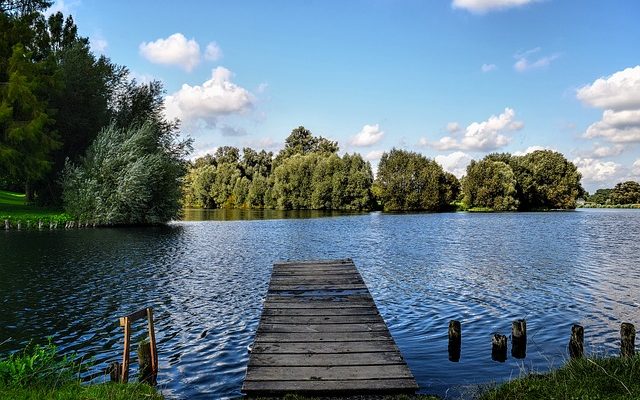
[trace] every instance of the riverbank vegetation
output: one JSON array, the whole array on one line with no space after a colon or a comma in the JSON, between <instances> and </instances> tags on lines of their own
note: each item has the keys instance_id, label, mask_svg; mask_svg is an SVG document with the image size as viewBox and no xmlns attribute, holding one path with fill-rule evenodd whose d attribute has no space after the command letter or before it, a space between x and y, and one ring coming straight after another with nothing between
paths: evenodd
<instances>
[{"instance_id":1,"label":"riverbank vegetation","mask_svg":"<svg viewBox=\"0 0 640 400\"><path fill-rule=\"evenodd\" d=\"M97 56L92 52L88 38L80 36L73 18L58 12L46 17L44 12L53 2L45 0L0 1L0 82L0 189L24 193L26 203L62 210L63 206L72 218L98 219L103 223L129 223L164 222L176 217L179 204L180 179L184 171L184 158L190 148L190 141L178 141L178 123L164 120L162 84L158 81L140 83L133 79L127 68L116 64L104 56ZM123 147L112 140L117 130L119 139L140 147L111 163L99 163L100 159L114 155ZM158 183L142 170L152 171L168 181L157 188L148 187ZM108 196L80 202L89 189ZM103 180L93 179L98 167L105 176ZM128 168L136 170L125 176L117 175ZM147 141L143 146L140 131L145 130ZM122 196L138 194L128 202ZM120 207L115 210L116 197L120 198ZM115 193L113 180L120 180ZM79 186L81 178L87 178L87 183ZM143 214L150 214L148 219L138 218ZM153 137L156 144L149 144Z\"/></svg>"},{"instance_id":2,"label":"riverbank vegetation","mask_svg":"<svg viewBox=\"0 0 640 400\"><path fill-rule=\"evenodd\" d=\"M583 358L572 360L560 368L545 374L531 374L502 384L480 395L481 400L501 400L572 399L635 399L640 398L640 356L636 355L635 357Z\"/></svg>"},{"instance_id":3,"label":"riverbank vegetation","mask_svg":"<svg viewBox=\"0 0 640 400\"><path fill-rule=\"evenodd\" d=\"M560 153L551 151L538 151L522 156L513 156L507 153L491 154L479 161L472 161L461 181L433 160L414 152L396 149L384 153L381 157L375 179L369 162L357 153L340 156L337 143L321 137L316 137L308 130L301 126L291 132L282 151L275 155L271 152L225 146L192 162L184 184L184 205L191 208L263 208L292 210L307 209L330 210L440 211L457 210L482 211L517 211L564 209L575 209L578 198L584 195L577 168Z\"/></svg>"},{"instance_id":4,"label":"riverbank vegetation","mask_svg":"<svg viewBox=\"0 0 640 400\"><path fill-rule=\"evenodd\" d=\"M87 366L70 356L62 356L58 354L56 346L49 344L42 346L38 345L28 346L23 350L0 360L0 398L20 400L61 399L75 400L104 399L120 400L138 398L155 399L160 400L164 397L152 387L144 384L106 384L82 385L78 374Z\"/></svg>"},{"instance_id":5,"label":"riverbank vegetation","mask_svg":"<svg viewBox=\"0 0 640 400\"><path fill-rule=\"evenodd\" d=\"M8 221L11 226L15 226L19 223L25 228L28 226L35 228L40 221L44 224L55 223L62 225L72 219L70 215L63 212L55 208L41 207L27 203L25 194L0 190L0 223L4 224L4 221Z\"/></svg>"},{"instance_id":6,"label":"riverbank vegetation","mask_svg":"<svg viewBox=\"0 0 640 400\"><path fill-rule=\"evenodd\" d=\"M585 202L581 207L590 208L640 208L640 183L633 181L624 181L616 184L614 188L605 188L599 189L592 195L587 197Z\"/></svg>"}]
</instances>

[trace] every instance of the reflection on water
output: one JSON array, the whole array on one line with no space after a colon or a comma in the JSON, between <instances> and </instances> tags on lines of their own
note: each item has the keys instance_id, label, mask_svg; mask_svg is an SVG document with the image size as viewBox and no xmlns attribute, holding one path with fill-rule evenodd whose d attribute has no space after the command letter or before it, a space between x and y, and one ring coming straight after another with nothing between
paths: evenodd
<instances>
[{"instance_id":1,"label":"reflection on water","mask_svg":"<svg viewBox=\"0 0 640 400\"><path fill-rule=\"evenodd\" d=\"M556 213L468 214L336 214L230 210L202 212L211 221L175 223L163 228L94 229L61 231L0 232L0 344L8 337L13 339L0 347L0 354L14 351L32 339L42 341L49 335L64 350L95 357L99 369L122 356L122 333L115 318L148 305L155 308L160 364L159 383L169 398L233 397L239 395L248 355L246 350L255 332L274 259L354 258L382 314L424 392L453 395L469 385L507 379L525 369L545 370L566 360L566 349L572 323L585 325L585 351L617 352L620 321L640 323L639 293L640 285L640 210L596 210ZM510 357L503 363L491 360L491 335L495 332L509 335L513 319L526 318L528 331L527 358L521 361ZM450 318L462 321L462 345L459 363L448 361L447 329ZM135 342L145 335L144 324L133 330ZM186 218L195 219L198 213L189 211Z\"/></svg>"}]
</instances>

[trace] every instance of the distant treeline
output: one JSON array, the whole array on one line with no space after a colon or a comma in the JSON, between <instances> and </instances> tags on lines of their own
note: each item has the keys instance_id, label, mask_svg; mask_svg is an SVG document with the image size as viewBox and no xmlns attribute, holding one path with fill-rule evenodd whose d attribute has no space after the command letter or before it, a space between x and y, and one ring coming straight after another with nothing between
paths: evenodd
<instances>
[{"instance_id":1,"label":"distant treeline","mask_svg":"<svg viewBox=\"0 0 640 400\"><path fill-rule=\"evenodd\" d=\"M388 211L443 211L455 209L482 209L500 211L543 209L571 209L576 207L576 200L585 193L580 184L581 177L575 166L559 153L551 151L538 151L522 156L513 156L507 153L494 153L469 165L466 176L459 180L433 160L415 152L393 149L381 156L375 181L370 164L357 153L338 156L338 144L323 137L316 137L308 130L301 126L292 131L279 154L247 148L242 149L226 146L192 162L184 184L184 203L186 207L205 208L266 208L289 209L359 210L382 209Z\"/></svg>"},{"instance_id":2,"label":"distant treeline","mask_svg":"<svg viewBox=\"0 0 640 400\"><path fill-rule=\"evenodd\" d=\"M590 204L609 206L625 205L640 204L640 183L633 181L628 181L617 183L614 188L608 188L598 189L593 195L586 197L586 202Z\"/></svg>"}]
</instances>

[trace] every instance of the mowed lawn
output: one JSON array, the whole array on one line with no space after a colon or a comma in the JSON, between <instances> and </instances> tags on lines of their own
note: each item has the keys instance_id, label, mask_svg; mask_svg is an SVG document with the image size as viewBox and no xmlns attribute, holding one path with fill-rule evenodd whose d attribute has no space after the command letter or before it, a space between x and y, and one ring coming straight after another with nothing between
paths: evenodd
<instances>
[{"instance_id":1,"label":"mowed lawn","mask_svg":"<svg viewBox=\"0 0 640 400\"><path fill-rule=\"evenodd\" d=\"M2 190L0 190L0 223L4 223L7 219L13 223L20 221L25 222L29 221L34 222L41 220L44 222L65 222L71 218L61 210L39 207L32 205L26 203L26 197L24 194Z\"/></svg>"}]
</instances>

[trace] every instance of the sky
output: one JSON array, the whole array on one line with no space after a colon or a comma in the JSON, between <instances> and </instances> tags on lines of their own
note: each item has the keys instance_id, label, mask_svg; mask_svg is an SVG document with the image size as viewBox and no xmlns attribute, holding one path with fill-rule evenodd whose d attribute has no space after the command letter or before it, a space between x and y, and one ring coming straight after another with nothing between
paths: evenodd
<instances>
[{"instance_id":1,"label":"sky","mask_svg":"<svg viewBox=\"0 0 640 400\"><path fill-rule=\"evenodd\" d=\"M540 148L560 151L581 170L584 187L591 192L627 179L640 180L640 5L637 0L454 0L188 1L141 1L59 0L50 9L73 15L82 36L89 37L93 50L128 68L137 81L161 80L165 85L167 118L180 118L182 134L194 138L194 158L225 145L279 151L291 130L301 125L314 133L337 141L342 152L358 152L371 161L374 171L382 153L396 147L418 152L439 162L447 170L461 177L469 161L493 152L524 154Z\"/></svg>"}]
</instances>

